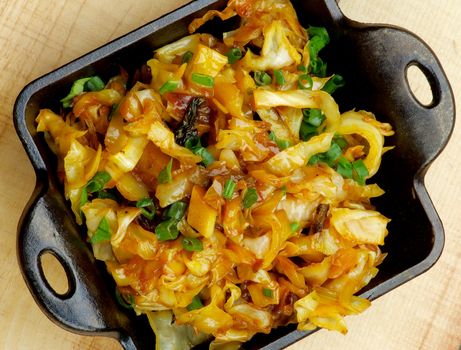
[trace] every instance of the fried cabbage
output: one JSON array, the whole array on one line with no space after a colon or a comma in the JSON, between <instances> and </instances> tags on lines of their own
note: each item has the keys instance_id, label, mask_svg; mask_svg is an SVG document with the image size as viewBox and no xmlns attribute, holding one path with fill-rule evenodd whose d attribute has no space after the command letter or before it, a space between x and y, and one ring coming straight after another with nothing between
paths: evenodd
<instances>
[{"instance_id":1,"label":"fried cabbage","mask_svg":"<svg viewBox=\"0 0 461 350\"><path fill-rule=\"evenodd\" d=\"M117 286L116 299L124 306L146 316L156 336L156 350L187 350L204 341L211 341L210 350L235 349L258 333L268 333L274 328L296 322L300 331L320 327L345 333L347 328L343 317L360 313L370 306L370 301L356 295L378 272L378 266L386 255L380 251L387 234L388 219L373 207L371 200L385 192L369 180L378 171L383 153L391 148L384 145L384 137L394 134L391 125L380 122L371 112L351 110L341 114L333 96L335 75L313 74L323 69L315 48L315 27L303 29L289 0L230 0L224 11L212 10L190 23L190 35L157 49L144 67L130 80L124 71L106 83L88 84L93 78L80 79L79 92L67 99L60 114L43 108L36 117L37 128L58 158L57 173L78 223L84 226L96 259L104 261ZM240 21L240 26L216 38L209 34L192 34L214 17L224 20L234 17Z\"/></svg>"}]
</instances>

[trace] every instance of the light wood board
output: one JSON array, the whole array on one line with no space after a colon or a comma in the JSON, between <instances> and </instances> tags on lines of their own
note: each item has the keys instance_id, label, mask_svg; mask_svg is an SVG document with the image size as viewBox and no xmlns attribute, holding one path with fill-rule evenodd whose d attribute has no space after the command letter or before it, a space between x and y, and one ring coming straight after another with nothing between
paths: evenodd
<instances>
[{"instance_id":1,"label":"light wood board","mask_svg":"<svg viewBox=\"0 0 461 350\"><path fill-rule=\"evenodd\" d=\"M31 166L13 129L12 111L15 98L26 83L115 38L184 4L188 0L148 0L126 1L98 0L1 0L0 5L0 236L0 349L14 350L73 349L122 349L116 341L104 338L79 336L63 330L48 320L35 304L24 283L16 261L16 227L22 210L34 187L35 177ZM449 145L433 165L426 176L426 185L446 229L446 244L442 256L435 266L426 273L380 298L364 314L347 319L349 332L346 336L322 330L292 346L291 350L309 349L324 350L335 349L408 350L425 349L429 350L438 349L459 350L461 343L461 129L458 122ZM346 15L359 21L396 24L413 31L427 42L438 56L451 82L460 106L461 78L461 0L342 0L340 4ZM423 83L417 83L416 89L422 91Z\"/></svg>"}]
</instances>

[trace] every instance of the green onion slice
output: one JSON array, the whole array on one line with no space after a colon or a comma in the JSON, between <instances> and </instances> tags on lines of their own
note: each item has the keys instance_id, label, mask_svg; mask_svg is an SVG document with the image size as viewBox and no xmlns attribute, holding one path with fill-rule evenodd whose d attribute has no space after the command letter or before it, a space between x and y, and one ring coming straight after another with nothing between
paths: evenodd
<instances>
[{"instance_id":1,"label":"green onion slice","mask_svg":"<svg viewBox=\"0 0 461 350\"><path fill-rule=\"evenodd\" d=\"M313 126L318 127L322 124L325 119L325 115L324 117L322 110L313 108L311 109L304 109L303 112L303 120L307 123Z\"/></svg>"},{"instance_id":2,"label":"green onion slice","mask_svg":"<svg viewBox=\"0 0 461 350\"><path fill-rule=\"evenodd\" d=\"M307 73L307 67L303 65L298 65L297 68L298 71L305 73Z\"/></svg>"},{"instance_id":3,"label":"green onion slice","mask_svg":"<svg viewBox=\"0 0 461 350\"><path fill-rule=\"evenodd\" d=\"M195 296L194 296L191 303L187 306L187 310L190 311L202 308L204 306L199 296L197 295Z\"/></svg>"},{"instance_id":4,"label":"green onion slice","mask_svg":"<svg viewBox=\"0 0 461 350\"><path fill-rule=\"evenodd\" d=\"M183 248L188 251L202 251L203 249L203 245L201 240L197 238L183 238L182 243Z\"/></svg>"},{"instance_id":5,"label":"green onion slice","mask_svg":"<svg viewBox=\"0 0 461 350\"><path fill-rule=\"evenodd\" d=\"M281 86L285 84L285 82L286 82L282 71L280 70L274 70L274 76L277 83L277 84Z\"/></svg>"},{"instance_id":6,"label":"green onion slice","mask_svg":"<svg viewBox=\"0 0 461 350\"><path fill-rule=\"evenodd\" d=\"M181 63L188 63L191 59L193 56L193 52L189 51L187 51L182 57Z\"/></svg>"},{"instance_id":7,"label":"green onion slice","mask_svg":"<svg viewBox=\"0 0 461 350\"><path fill-rule=\"evenodd\" d=\"M173 203L172 203L165 212L164 215L166 218L173 219L177 221L181 220L185 213L187 206L186 202L178 201Z\"/></svg>"},{"instance_id":8,"label":"green onion slice","mask_svg":"<svg viewBox=\"0 0 461 350\"><path fill-rule=\"evenodd\" d=\"M158 224L155 229L155 233L159 241L173 240L177 238L179 234L179 229L178 231L177 225L178 221L172 218L169 219Z\"/></svg>"},{"instance_id":9,"label":"green onion slice","mask_svg":"<svg viewBox=\"0 0 461 350\"><path fill-rule=\"evenodd\" d=\"M332 141L330 149L324 154L324 157L328 165L333 166L333 163L341 156L342 152L342 150L339 145L333 142Z\"/></svg>"},{"instance_id":10,"label":"green onion slice","mask_svg":"<svg viewBox=\"0 0 461 350\"><path fill-rule=\"evenodd\" d=\"M339 74L335 74L328 80L322 88L322 90L330 94L330 95L334 93L337 89L345 85L345 81L343 77Z\"/></svg>"},{"instance_id":11,"label":"green onion slice","mask_svg":"<svg viewBox=\"0 0 461 350\"><path fill-rule=\"evenodd\" d=\"M177 81L169 80L162 85L159 90L159 93L163 95L164 94L169 92L173 92L175 90L179 87L179 81Z\"/></svg>"},{"instance_id":12,"label":"green onion slice","mask_svg":"<svg viewBox=\"0 0 461 350\"><path fill-rule=\"evenodd\" d=\"M256 71L258 72L254 72L254 79L257 85L260 86L265 86L271 84L272 80L271 76L265 72L261 71Z\"/></svg>"},{"instance_id":13,"label":"green onion slice","mask_svg":"<svg viewBox=\"0 0 461 350\"><path fill-rule=\"evenodd\" d=\"M311 125L304 121L302 121L299 133L300 137L303 141L307 141L314 136L318 134L318 132L317 127Z\"/></svg>"},{"instance_id":14,"label":"green onion slice","mask_svg":"<svg viewBox=\"0 0 461 350\"><path fill-rule=\"evenodd\" d=\"M368 170L365 165L362 159L359 159L353 162L352 163L352 167L354 171L354 178L360 185L364 185L365 183L365 179L369 174Z\"/></svg>"},{"instance_id":15,"label":"green onion slice","mask_svg":"<svg viewBox=\"0 0 461 350\"><path fill-rule=\"evenodd\" d=\"M98 76L93 76L86 82L85 86L86 90L93 91L99 91L104 89L105 85L105 84L102 79Z\"/></svg>"},{"instance_id":16,"label":"green onion slice","mask_svg":"<svg viewBox=\"0 0 461 350\"><path fill-rule=\"evenodd\" d=\"M214 78L208 75L203 74L199 73L192 73L192 81L197 84L210 88L214 86Z\"/></svg>"},{"instance_id":17,"label":"green onion slice","mask_svg":"<svg viewBox=\"0 0 461 350\"><path fill-rule=\"evenodd\" d=\"M298 222L293 222L291 223L290 224L290 229L292 233L293 233L299 230L300 226L300 223Z\"/></svg>"},{"instance_id":18,"label":"green onion slice","mask_svg":"<svg viewBox=\"0 0 461 350\"><path fill-rule=\"evenodd\" d=\"M247 209L251 207L256 203L258 199L258 195L256 189L254 188L248 188L245 193L243 200L243 207Z\"/></svg>"},{"instance_id":19,"label":"green onion slice","mask_svg":"<svg viewBox=\"0 0 461 350\"><path fill-rule=\"evenodd\" d=\"M71 87L69 94L67 96L60 100L60 101L65 109L71 106L73 98L78 95L84 92L86 82L90 80L92 78L90 77L85 77L87 78L82 78L75 81L74 82Z\"/></svg>"},{"instance_id":20,"label":"green onion slice","mask_svg":"<svg viewBox=\"0 0 461 350\"><path fill-rule=\"evenodd\" d=\"M207 166L214 162L215 160L212 154L204 147L201 144L200 138L196 136L192 136L194 137L191 137L185 141L185 147L189 149L195 154L199 155L202 159L203 165Z\"/></svg>"},{"instance_id":21,"label":"green onion slice","mask_svg":"<svg viewBox=\"0 0 461 350\"><path fill-rule=\"evenodd\" d=\"M152 221L155 216L156 212L156 207L154 202L152 198L147 197L139 200L135 203L137 208L141 208L141 212L143 216Z\"/></svg>"},{"instance_id":22,"label":"green onion slice","mask_svg":"<svg viewBox=\"0 0 461 350\"><path fill-rule=\"evenodd\" d=\"M88 193L86 188L85 186L82 190L80 198L80 207L81 207L87 203L88 201Z\"/></svg>"},{"instance_id":23,"label":"green onion slice","mask_svg":"<svg viewBox=\"0 0 461 350\"><path fill-rule=\"evenodd\" d=\"M111 178L110 174L104 171L100 172L97 172L91 180L85 186L88 193L92 193L97 192L103 190L105 185L111 180Z\"/></svg>"},{"instance_id":24,"label":"green onion slice","mask_svg":"<svg viewBox=\"0 0 461 350\"><path fill-rule=\"evenodd\" d=\"M333 138L333 142L335 142L341 149L345 149L348 145L348 143L344 137L338 134L335 134Z\"/></svg>"},{"instance_id":25,"label":"green onion slice","mask_svg":"<svg viewBox=\"0 0 461 350\"><path fill-rule=\"evenodd\" d=\"M223 198L227 199L231 199L233 195L236 188L237 183L231 179L229 179L225 182L223 192Z\"/></svg>"},{"instance_id":26,"label":"green onion slice","mask_svg":"<svg viewBox=\"0 0 461 350\"><path fill-rule=\"evenodd\" d=\"M109 223L106 217L103 217L99 224L97 229L93 235L90 239L91 243L99 243L107 241L110 241L111 237Z\"/></svg>"},{"instance_id":27,"label":"green onion slice","mask_svg":"<svg viewBox=\"0 0 461 350\"><path fill-rule=\"evenodd\" d=\"M226 54L226 55L228 58L228 60L229 64L233 64L242 58L243 55L241 50L238 48L231 48Z\"/></svg>"},{"instance_id":28,"label":"green onion slice","mask_svg":"<svg viewBox=\"0 0 461 350\"><path fill-rule=\"evenodd\" d=\"M338 161L337 166L337 172L345 178L352 178L353 176L353 171L351 162L350 162L343 156L341 156Z\"/></svg>"},{"instance_id":29,"label":"green onion slice","mask_svg":"<svg viewBox=\"0 0 461 350\"><path fill-rule=\"evenodd\" d=\"M166 166L161 170L157 179L160 184L171 183L172 181L172 173L171 175L172 169L173 160L171 157L170 160Z\"/></svg>"},{"instance_id":30,"label":"green onion slice","mask_svg":"<svg viewBox=\"0 0 461 350\"><path fill-rule=\"evenodd\" d=\"M311 90L313 86L313 81L312 77L308 74L303 74L299 76L298 81L298 87L301 89L306 89Z\"/></svg>"},{"instance_id":31,"label":"green onion slice","mask_svg":"<svg viewBox=\"0 0 461 350\"><path fill-rule=\"evenodd\" d=\"M272 298L273 296L273 291L271 289L267 288L263 288L262 291L263 295L268 298Z\"/></svg>"}]
</instances>

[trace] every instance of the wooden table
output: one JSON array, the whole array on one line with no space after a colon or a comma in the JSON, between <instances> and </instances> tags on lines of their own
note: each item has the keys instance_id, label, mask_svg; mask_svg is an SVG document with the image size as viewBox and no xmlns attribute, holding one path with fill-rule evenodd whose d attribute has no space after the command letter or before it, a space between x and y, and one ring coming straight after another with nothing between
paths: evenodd
<instances>
[{"instance_id":1,"label":"wooden table","mask_svg":"<svg viewBox=\"0 0 461 350\"><path fill-rule=\"evenodd\" d=\"M0 349L14 350L19 349L36 350L51 349L121 349L115 340L97 337L87 337L71 334L54 325L42 314L29 293L22 278L16 261L15 246L17 223L23 208L33 189L35 181L34 173L13 128L12 111L15 98L26 83L55 68L187 2L183 0L160 1L156 0L119 1L103 0L0 0L0 135L1 158L0 179L0 238ZM461 349L461 129L459 122L448 146L429 171L426 178L427 186L446 229L446 244L442 256L436 265L428 272L375 301L372 307L362 315L348 318L349 332L346 336L322 330L294 345L289 349L388 349L405 350L428 349ZM341 6L346 15L359 21L389 23L402 26L418 34L433 48L445 68L461 107L461 30L459 24L461 17L461 1L457 0L341 0ZM416 89L423 92L423 85L417 82Z\"/></svg>"}]
</instances>

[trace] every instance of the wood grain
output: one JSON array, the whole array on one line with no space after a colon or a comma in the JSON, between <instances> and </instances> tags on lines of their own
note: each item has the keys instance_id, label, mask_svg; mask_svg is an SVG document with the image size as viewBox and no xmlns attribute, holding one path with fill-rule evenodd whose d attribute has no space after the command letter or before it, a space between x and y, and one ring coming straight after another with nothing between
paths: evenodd
<instances>
[{"instance_id":1,"label":"wood grain","mask_svg":"<svg viewBox=\"0 0 461 350\"><path fill-rule=\"evenodd\" d=\"M16 227L23 208L33 190L35 178L32 168L14 132L11 115L15 98L26 83L55 68L149 21L186 3L186 0L155 1L143 0L126 2L105 0L1 0L0 5L0 66L2 74L0 80L0 144L2 164L0 168L0 232L1 236L0 301L0 349L41 349L122 349L116 341L99 337L86 337L69 333L50 322L42 313L31 297L20 274L16 261L15 244ZM289 348L295 350L310 348L319 350L338 349L386 349L393 350L440 349L459 350L461 342L461 210L461 126L457 123L450 143L430 169L426 177L426 185L446 229L446 244L441 258L431 270L375 301L370 309L363 314L348 319L349 333L345 336L322 330ZM461 2L457 0L373 0L341 0L341 8L350 18L365 22L389 23L402 26L416 33L431 46L439 58L452 84L459 105L461 105L461 31L458 23L461 16ZM416 90L424 88L422 83L416 86Z\"/></svg>"}]
</instances>

